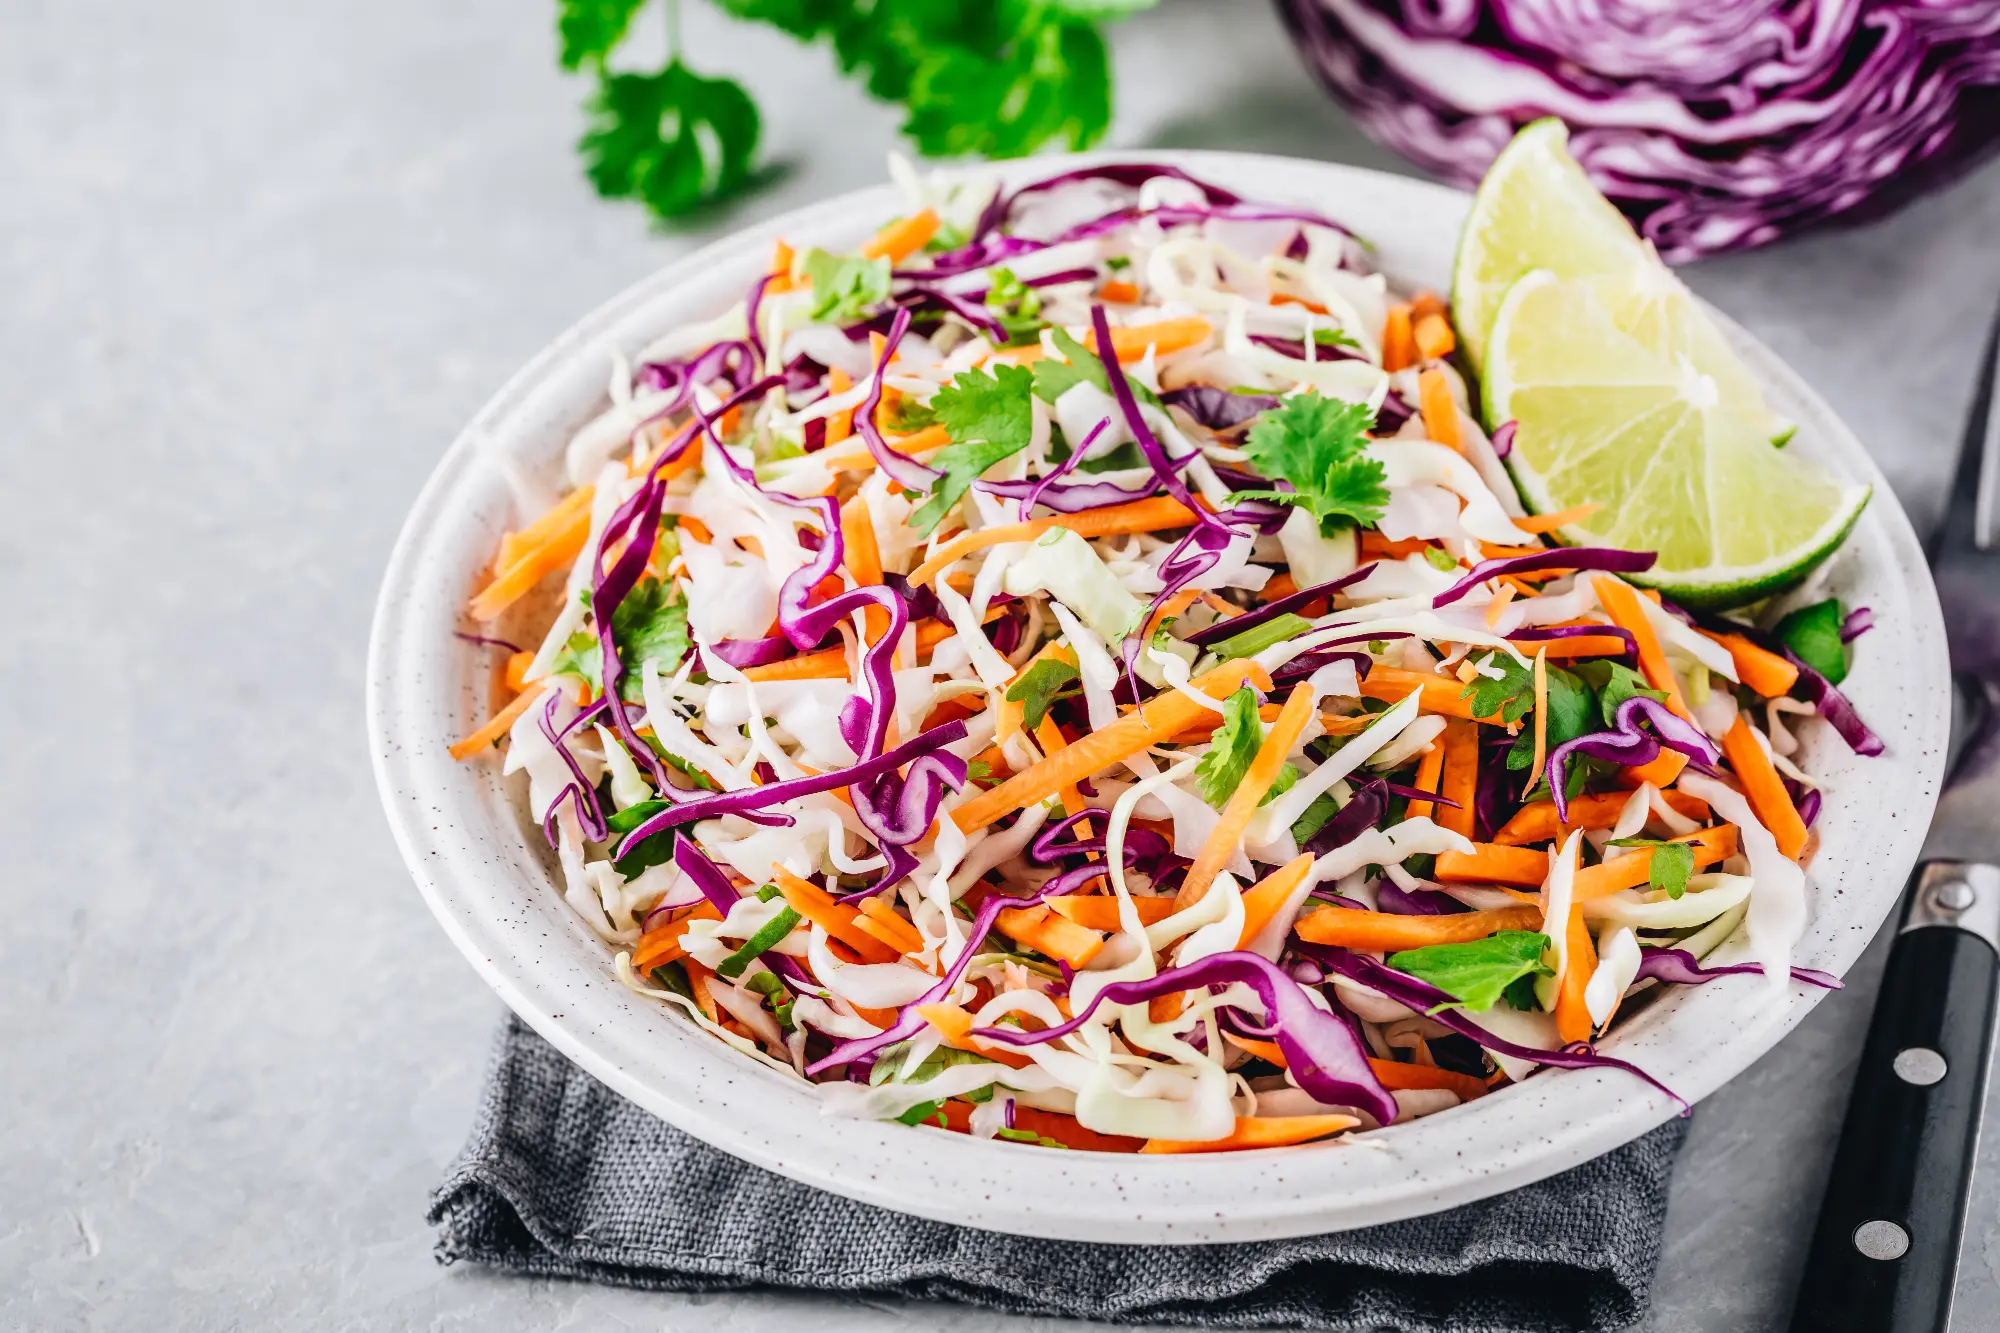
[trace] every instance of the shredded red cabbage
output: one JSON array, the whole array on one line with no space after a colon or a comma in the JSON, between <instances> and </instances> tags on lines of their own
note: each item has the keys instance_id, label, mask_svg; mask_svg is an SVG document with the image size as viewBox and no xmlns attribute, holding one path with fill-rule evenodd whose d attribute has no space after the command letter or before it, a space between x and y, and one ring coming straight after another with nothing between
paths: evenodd
<instances>
[{"instance_id":1,"label":"shredded red cabbage","mask_svg":"<svg viewBox=\"0 0 2000 1333\"><path fill-rule=\"evenodd\" d=\"M1857 607L1844 618L1840 633L1840 639L1843 644L1850 643L1873 628L1875 624L1874 614L1869 607Z\"/></svg>"},{"instance_id":2,"label":"shredded red cabbage","mask_svg":"<svg viewBox=\"0 0 2000 1333\"><path fill-rule=\"evenodd\" d=\"M1608 624L1532 627L1515 630L1506 636L1510 641L1525 642L1541 642L1573 637L1603 636L1620 638L1625 643L1627 656L1637 654L1636 637L1622 627Z\"/></svg>"},{"instance_id":3,"label":"shredded red cabbage","mask_svg":"<svg viewBox=\"0 0 2000 1333\"><path fill-rule=\"evenodd\" d=\"M1249 334L1249 340L1279 354L1301 361L1327 362L1341 360L1368 361L1367 357L1355 349L1337 344L1317 344L1309 357L1304 339L1289 339L1267 334Z\"/></svg>"},{"instance_id":4,"label":"shredded red cabbage","mask_svg":"<svg viewBox=\"0 0 2000 1333\"><path fill-rule=\"evenodd\" d=\"M1356 651L1321 651L1315 650L1294 658L1273 672L1272 677L1274 686L1284 686L1309 677L1323 667L1342 660L1350 662L1355 668L1358 679L1365 680L1375 661L1368 653Z\"/></svg>"},{"instance_id":5,"label":"shredded red cabbage","mask_svg":"<svg viewBox=\"0 0 2000 1333\"><path fill-rule=\"evenodd\" d=\"M756 640L720 640L711 645L715 655L730 665L740 669L764 665L790 657L794 650L784 635L774 635Z\"/></svg>"},{"instance_id":6,"label":"shredded red cabbage","mask_svg":"<svg viewBox=\"0 0 2000 1333\"><path fill-rule=\"evenodd\" d=\"M1386 877L1377 884L1377 899L1381 911L1406 915L1442 915L1462 913L1471 910L1448 894L1436 890L1422 889L1408 892Z\"/></svg>"},{"instance_id":7,"label":"shredded red cabbage","mask_svg":"<svg viewBox=\"0 0 2000 1333\"><path fill-rule=\"evenodd\" d=\"M1366 1049L1354 1028L1344 1018L1316 1007L1299 984L1274 964L1257 954L1241 951L1212 955L1141 981L1115 982L1103 987L1083 1011L1062 1024L1032 1032L1006 1026L977 1029L979 1037L1018 1047L1040 1044L1075 1032L1103 1004L1136 1005L1159 996L1197 988L1243 984L1262 999L1265 1016L1297 1085L1322 1104L1358 1107L1386 1126L1399 1114L1396 1102L1369 1067Z\"/></svg>"},{"instance_id":8,"label":"shredded red cabbage","mask_svg":"<svg viewBox=\"0 0 2000 1333\"><path fill-rule=\"evenodd\" d=\"M1685 985L1703 984L1718 977L1741 974L1764 974L1762 964L1749 962L1727 966L1703 967L1691 953L1681 949L1645 947L1641 951L1641 962L1634 979L1653 979L1672 984ZM1827 989L1844 989L1842 980L1826 972L1795 966L1790 969L1792 978L1799 982Z\"/></svg>"},{"instance_id":9,"label":"shredded red cabbage","mask_svg":"<svg viewBox=\"0 0 2000 1333\"><path fill-rule=\"evenodd\" d=\"M1635 573L1649 569L1657 560L1657 554L1602 547L1559 547L1538 553L1482 561L1451 587L1433 597L1433 607L1440 608L1456 602L1480 584L1496 576L1551 570L1597 570L1620 573Z\"/></svg>"},{"instance_id":10,"label":"shredded red cabbage","mask_svg":"<svg viewBox=\"0 0 2000 1333\"><path fill-rule=\"evenodd\" d=\"M1612 1068L1634 1075L1673 1099L1685 1117L1691 1110L1689 1104L1670 1088L1633 1064L1597 1053L1588 1043L1578 1043L1556 1050L1544 1050L1508 1042L1483 1029L1462 1013L1455 997L1433 985L1393 969L1371 957L1341 947L1301 944L1298 951L1326 969L1360 983L1468 1038L1483 1048L1521 1060L1562 1068Z\"/></svg>"},{"instance_id":11,"label":"shredded red cabbage","mask_svg":"<svg viewBox=\"0 0 2000 1333\"><path fill-rule=\"evenodd\" d=\"M1490 442L1496 456L1504 461L1512 452L1514 438L1519 425L1516 421L1510 420L1503 423L1495 430L1490 438Z\"/></svg>"},{"instance_id":12,"label":"shredded red cabbage","mask_svg":"<svg viewBox=\"0 0 2000 1333\"><path fill-rule=\"evenodd\" d=\"M676 867L692 881L716 910L726 918L741 896L726 874L696 846L693 840L682 833L676 833L673 860Z\"/></svg>"},{"instance_id":13,"label":"shredded red cabbage","mask_svg":"<svg viewBox=\"0 0 2000 1333\"><path fill-rule=\"evenodd\" d=\"M1567 762L1573 754L1581 753L1595 759L1624 767L1640 767L1657 759L1662 745L1712 766L1720 761L1720 751L1703 732L1658 701L1637 694L1621 703L1614 714L1614 729L1587 734L1559 744L1547 758L1546 777L1559 819L1567 820ZM1650 735L1639 729L1641 721L1651 722L1655 733Z\"/></svg>"},{"instance_id":14,"label":"shredded red cabbage","mask_svg":"<svg viewBox=\"0 0 2000 1333\"><path fill-rule=\"evenodd\" d=\"M1871 757L1883 753L1885 747L1880 738L1865 723L1844 695L1822 674L1808 665L1788 648L1780 645L1784 655L1798 670L1797 688L1858 756Z\"/></svg>"},{"instance_id":15,"label":"shredded red cabbage","mask_svg":"<svg viewBox=\"0 0 2000 1333\"><path fill-rule=\"evenodd\" d=\"M1387 812L1391 793L1385 780L1378 778L1368 780L1354 790L1349 800L1306 841L1303 850L1319 857L1348 844L1363 833L1377 826Z\"/></svg>"},{"instance_id":16,"label":"shredded red cabbage","mask_svg":"<svg viewBox=\"0 0 2000 1333\"><path fill-rule=\"evenodd\" d=\"M1263 624L1279 616L1294 612L1320 598L1328 597L1365 578L1371 573L1375 562L1371 561L1343 576L1278 598L1238 617L1221 620L1185 636L1187 642L1200 646L1205 646Z\"/></svg>"},{"instance_id":17,"label":"shredded red cabbage","mask_svg":"<svg viewBox=\"0 0 2000 1333\"><path fill-rule=\"evenodd\" d=\"M1196 384L1170 390L1162 395L1162 403L1179 408L1204 427L1221 433L1232 430L1254 419L1259 413L1277 407L1281 400L1271 395L1237 393L1208 384ZM1267 484L1261 479L1251 479L1237 489L1246 489Z\"/></svg>"},{"instance_id":18,"label":"shredded red cabbage","mask_svg":"<svg viewBox=\"0 0 2000 1333\"><path fill-rule=\"evenodd\" d=\"M494 637L481 635L460 631L453 631L453 637L475 645L500 648L513 653L524 651L521 646L510 641Z\"/></svg>"},{"instance_id":19,"label":"shredded red cabbage","mask_svg":"<svg viewBox=\"0 0 2000 1333\"><path fill-rule=\"evenodd\" d=\"M876 424L875 417L881 401L887 367L893 360L899 343L908 330L911 316L907 310L897 310L874 370L867 395L854 411L854 427L885 474L907 489L926 492L941 474L936 470L894 449L882 435ZM837 521L832 531L838 531Z\"/></svg>"}]
</instances>

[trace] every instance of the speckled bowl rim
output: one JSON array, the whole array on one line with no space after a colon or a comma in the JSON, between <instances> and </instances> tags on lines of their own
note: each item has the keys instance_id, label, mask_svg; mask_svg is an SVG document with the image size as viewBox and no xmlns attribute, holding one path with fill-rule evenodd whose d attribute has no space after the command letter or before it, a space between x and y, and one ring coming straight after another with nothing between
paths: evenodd
<instances>
[{"instance_id":1,"label":"speckled bowl rim","mask_svg":"<svg viewBox=\"0 0 2000 1333\"><path fill-rule=\"evenodd\" d=\"M600 406L611 345L629 353L669 324L715 313L740 296L779 234L796 244L852 245L899 205L885 184L745 229L672 264L589 314L516 373L455 440L415 502L384 575L370 645L367 711L375 774L389 822L415 881L451 940L514 1011L571 1059L621 1095L729 1153L818 1188L942 1221L1035 1236L1132 1243L1200 1243L1302 1235L1388 1222L1468 1202L1535 1181L1619 1146L1677 1114L1671 1100L1615 1071L1549 1071L1491 1097L1351 1141L1253 1153L1157 1158L1049 1150L821 1115L808 1087L749 1061L616 982L607 950L564 905L548 854L492 762L454 763L445 747L488 715L492 655L453 637L464 603L514 514L501 460L552 478L568 434ZM1943 768L1949 697L1942 620L1919 543L1878 469L1832 411L1774 355L1728 321L1723 323L1780 410L1802 423L1793 448L1875 488L1874 500L1822 582L1878 615L1846 689L1888 746L1885 757L1857 762L1824 727L1809 728L1807 763L1827 778L1821 845L1810 871L1811 919L1797 962L1844 974L1890 912L1922 844ZM1358 168L1244 153L1098 153L1009 166L1000 174L1019 182L1099 159L1169 161L1259 198L1315 204L1375 243L1385 272L1444 291L1467 194ZM1805 1016L1821 992L1796 986L1773 1005L1755 978L1737 978L1680 992L1639 1012L1604 1044L1696 1101L1741 1072Z\"/></svg>"}]
</instances>

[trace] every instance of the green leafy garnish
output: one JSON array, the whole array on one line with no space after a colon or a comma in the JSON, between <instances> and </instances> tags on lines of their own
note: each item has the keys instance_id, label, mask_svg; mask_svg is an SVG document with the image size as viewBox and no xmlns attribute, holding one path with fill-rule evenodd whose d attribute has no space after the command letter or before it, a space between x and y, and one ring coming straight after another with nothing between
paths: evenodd
<instances>
[{"instance_id":1,"label":"green leafy garnish","mask_svg":"<svg viewBox=\"0 0 2000 1333\"><path fill-rule=\"evenodd\" d=\"M1290 831L1295 843L1301 846L1319 831L1339 810L1338 804L1330 794L1322 793L1313 801L1293 824Z\"/></svg>"},{"instance_id":2,"label":"green leafy garnish","mask_svg":"<svg viewBox=\"0 0 2000 1333\"><path fill-rule=\"evenodd\" d=\"M922 534L931 531L964 495L974 481L990 467L1027 446L1034 428L1030 398L1034 376L1031 369L1001 364L990 371L972 370L961 373L953 384L937 391L929 406L952 440L929 461L944 474L934 482L926 502L911 514L908 523Z\"/></svg>"},{"instance_id":3,"label":"green leafy garnish","mask_svg":"<svg viewBox=\"0 0 2000 1333\"><path fill-rule=\"evenodd\" d=\"M1538 1011L1541 1007L1535 986L1536 974L1531 973L1518 978L1507 986L1503 992L1503 998L1510 1007L1519 1011L1532 1012Z\"/></svg>"},{"instance_id":4,"label":"green leafy garnish","mask_svg":"<svg viewBox=\"0 0 2000 1333\"><path fill-rule=\"evenodd\" d=\"M1011 1141L1027 1143L1049 1148L1068 1149L1068 1145L1054 1139L1029 1130L1001 1128L995 1131L995 1137Z\"/></svg>"},{"instance_id":5,"label":"green leafy garnish","mask_svg":"<svg viewBox=\"0 0 2000 1333\"><path fill-rule=\"evenodd\" d=\"M1574 663L1569 670L1588 685L1598 694L1600 714L1606 727L1614 726L1617 707L1634 696L1645 696L1664 703L1666 697L1664 692L1648 687L1644 677L1634 670L1619 663L1603 659L1591 659Z\"/></svg>"},{"instance_id":6,"label":"green leafy garnish","mask_svg":"<svg viewBox=\"0 0 2000 1333\"><path fill-rule=\"evenodd\" d=\"M1489 1009L1521 978L1552 974L1553 969L1542 962L1543 952L1550 947L1549 937L1538 932L1509 930L1467 943L1434 945L1390 954L1386 960L1390 967L1436 986L1460 1001L1467 1010L1482 1011Z\"/></svg>"},{"instance_id":7,"label":"green leafy garnish","mask_svg":"<svg viewBox=\"0 0 2000 1333\"><path fill-rule=\"evenodd\" d=\"M1264 732L1254 691L1247 685L1228 697L1223 706L1223 719L1214 732L1209 749L1197 763L1195 774L1197 786L1206 801L1219 809L1226 804L1244 778L1263 743ZM1295 767L1285 763L1258 804L1266 804L1296 784L1299 774Z\"/></svg>"},{"instance_id":8,"label":"green leafy garnish","mask_svg":"<svg viewBox=\"0 0 2000 1333\"><path fill-rule=\"evenodd\" d=\"M815 248L807 253L804 265L815 299L811 314L812 319L840 323L849 323L865 315L868 308L887 299L890 292L890 262L887 258L865 259L858 256L840 256Z\"/></svg>"},{"instance_id":9,"label":"green leafy garnish","mask_svg":"<svg viewBox=\"0 0 2000 1333\"><path fill-rule=\"evenodd\" d=\"M1460 699L1471 699L1474 715L1482 720L1496 718L1505 723L1519 722L1532 708L1534 703L1533 668L1506 654L1493 651L1476 664L1478 671L1461 692ZM1497 678L1487 673L1496 669L1501 673Z\"/></svg>"},{"instance_id":10,"label":"green leafy garnish","mask_svg":"<svg viewBox=\"0 0 2000 1333\"><path fill-rule=\"evenodd\" d=\"M1827 600L1788 613L1775 628L1775 634L1797 657L1832 683L1838 685L1848 673L1850 650L1840 637L1845 616L1838 599Z\"/></svg>"},{"instance_id":11,"label":"green leafy garnish","mask_svg":"<svg viewBox=\"0 0 2000 1333\"><path fill-rule=\"evenodd\" d=\"M1041 299L1038 292L1024 283L1009 270L1004 267L993 269L985 304L999 319L1006 332L1008 345L1018 345L1033 341L1046 322L1038 318L1041 310Z\"/></svg>"},{"instance_id":12,"label":"green leafy garnish","mask_svg":"<svg viewBox=\"0 0 2000 1333\"><path fill-rule=\"evenodd\" d=\"M1546 721L1546 753L1552 753L1558 746L1592 731L1596 725L1597 711L1595 694L1578 676L1564 669L1551 666L1546 669L1548 710ZM1534 736L1532 727L1524 725L1507 754L1506 767L1514 771L1526 769L1533 759ZM1589 774L1583 764L1572 762L1566 780L1566 797L1575 795Z\"/></svg>"},{"instance_id":13,"label":"green leafy garnish","mask_svg":"<svg viewBox=\"0 0 2000 1333\"><path fill-rule=\"evenodd\" d=\"M993 765L985 760L975 759L967 763L967 782L983 786L992 785L993 779Z\"/></svg>"},{"instance_id":14,"label":"green leafy garnish","mask_svg":"<svg viewBox=\"0 0 2000 1333\"><path fill-rule=\"evenodd\" d=\"M1034 363L1034 395L1052 405L1066 392L1079 383L1089 382L1109 396L1112 392L1109 378L1099 357L1058 325L1050 328L1049 337L1063 359L1045 357ZM1159 396L1127 374L1126 381L1138 401L1158 407L1160 403ZM1092 471L1089 463L1080 466Z\"/></svg>"},{"instance_id":15,"label":"green leafy garnish","mask_svg":"<svg viewBox=\"0 0 2000 1333\"><path fill-rule=\"evenodd\" d=\"M675 59L655 73L599 73L599 84L587 107L590 122L578 145L591 183L603 197L639 199L660 218L676 216L739 192L753 181L752 165L761 131L757 108L740 84L725 78L706 78Z\"/></svg>"},{"instance_id":16,"label":"green leafy garnish","mask_svg":"<svg viewBox=\"0 0 2000 1333\"><path fill-rule=\"evenodd\" d=\"M887 405L886 414L886 427L893 434L910 434L936 424L939 418L929 405L903 395L898 395Z\"/></svg>"},{"instance_id":17,"label":"green leafy garnish","mask_svg":"<svg viewBox=\"0 0 2000 1333\"><path fill-rule=\"evenodd\" d=\"M685 604L676 586L648 575L639 580L612 614L612 634L623 670L620 680L620 696L628 703L643 702L643 664L648 658L658 660L661 673L672 673L679 665L688 648ZM551 660L550 674L568 674L586 681L594 688L601 688L602 652L596 632L582 628L572 634Z\"/></svg>"},{"instance_id":18,"label":"green leafy garnish","mask_svg":"<svg viewBox=\"0 0 2000 1333\"><path fill-rule=\"evenodd\" d=\"M913 1106L895 1118L901 1123L913 1127L928 1121L933 1121L940 1127L947 1127L943 1100L930 1100Z\"/></svg>"},{"instance_id":19,"label":"green leafy garnish","mask_svg":"<svg viewBox=\"0 0 2000 1333\"><path fill-rule=\"evenodd\" d=\"M1311 630L1312 626L1310 622L1294 613L1287 612L1211 645L1211 649L1218 658L1226 660L1249 657Z\"/></svg>"},{"instance_id":20,"label":"green leafy garnish","mask_svg":"<svg viewBox=\"0 0 2000 1333\"><path fill-rule=\"evenodd\" d=\"M750 962L785 938L802 918L796 910L787 906L745 941L743 945L717 966L716 971L722 977L733 979L741 975Z\"/></svg>"},{"instance_id":21,"label":"green leafy garnish","mask_svg":"<svg viewBox=\"0 0 2000 1333\"><path fill-rule=\"evenodd\" d=\"M670 862L678 834L676 830L668 829L650 835L615 859L613 866L626 881L633 880L652 867ZM649 800L607 817L611 833L622 836L667 806L665 801Z\"/></svg>"},{"instance_id":22,"label":"green leafy garnish","mask_svg":"<svg viewBox=\"0 0 2000 1333\"><path fill-rule=\"evenodd\" d=\"M1243 447L1251 463L1266 477L1287 481L1294 489L1289 492L1272 489L1241 492L1236 496L1304 507L1318 519L1323 533L1330 535L1348 521L1367 527L1379 521L1389 500L1384 465L1365 454L1366 432L1374 422L1374 412L1365 404L1353 403L1308 391L1289 398L1277 408L1262 413L1245 438Z\"/></svg>"},{"instance_id":23,"label":"green leafy garnish","mask_svg":"<svg viewBox=\"0 0 2000 1333\"><path fill-rule=\"evenodd\" d=\"M558 31L561 43L560 61L564 70L575 73L587 63L601 61L624 37L633 17L644 4L646 0L560 0L558 11Z\"/></svg>"},{"instance_id":24,"label":"green leafy garnish","mask_svg":"<svg viewBox=\"0 0 2000 1333\"><path fill-rule=\"evenodd\" d=\"M1666 893L1670 899L1678 899L1683 896L1694 867L1694 849L1691 843L1631 838L1611 840L1606 846L1625 848L1652 848L1652 854L1648 864L1650 890Z\"/></svg>"},{"instance_id":25,"label":"green leafy garnish","mask_svg":"<svg viewBox=\"0 0 2000 1333\"><path fill-rule=\"evenodd\" d=\"M1036 661L1007 691L1006 700L1022 704L1024 726L1031 731L1039 727L1049 708L1056 700L1080 693L1080 674L1076 666L1056 658L1043 658Z\"/></svg>"}]
</instances>

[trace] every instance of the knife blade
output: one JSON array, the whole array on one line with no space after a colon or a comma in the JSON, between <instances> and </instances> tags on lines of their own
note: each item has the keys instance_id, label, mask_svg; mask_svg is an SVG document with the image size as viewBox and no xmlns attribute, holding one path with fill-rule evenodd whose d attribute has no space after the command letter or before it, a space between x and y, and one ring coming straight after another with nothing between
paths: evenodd
<instances>
[{"instance_id":1,"label":"knife blade","mask_svg":"<svg viewBox=\"0 0 2000 1333\"><path fill-rule=\"evenodd\" d=\"M1955 690L1954 757L1923 852L1906 891L1901 925L1888 960L1790 1325L1794 1333L1941 1333L1949 1327L1962 1231L1984 1106L2000 986L2000 414L1995 411L1996 377L2000 377L2000 315L1986 346L1947 511L1930 545L1933 573L1945 615Z\"/></svg>"}]
</instances>

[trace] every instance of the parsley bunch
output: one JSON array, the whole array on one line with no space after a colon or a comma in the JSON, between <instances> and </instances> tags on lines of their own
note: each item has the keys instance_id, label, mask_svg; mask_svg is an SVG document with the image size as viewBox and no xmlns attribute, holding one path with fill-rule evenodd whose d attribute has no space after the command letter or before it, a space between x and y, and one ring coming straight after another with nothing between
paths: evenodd
<instances>
[{"instance_id":1,"label":"parsley bunch","mask_svg":"<svg viewBox=\"0 0 2000 1333\"><path fill-rule=\"evenodd\" d=\"M903 131L926 157L1020 157L1058 140L1077 150L1099 141L1109 125L1112 104L1108 55L1098 25L1152 6L1152 0L713 0L727 15L776 27L804 44L826 42L843 72L862 79L872 96L905 108ZM681 59L676 0L666 0L670 51L666 66L654 72L613 72L608 66L647 0L557 0L562 68L593 73L598 83L588 105L589 125L579 144L587 173L602 196L639 200L663 222L743 192L760 178L756 163L762 121L750 95L734 80L699 75Z\"/></svg>"}]
</instances>

